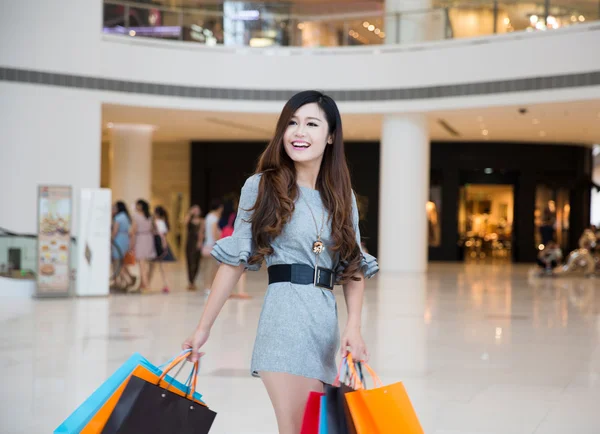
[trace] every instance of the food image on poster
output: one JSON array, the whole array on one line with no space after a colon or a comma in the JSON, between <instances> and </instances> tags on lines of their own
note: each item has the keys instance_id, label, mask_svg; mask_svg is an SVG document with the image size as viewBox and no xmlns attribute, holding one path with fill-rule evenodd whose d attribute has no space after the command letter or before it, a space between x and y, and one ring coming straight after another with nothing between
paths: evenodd
<instances>
[{"instance_id":1,"label":"food image on poster","mask_svg":"<svg viewBox=\"0 0 600 434\"><path fill-rule=\"evenodd\" d=\"M71 188L62 186L39 186L38 219L39 223L38 234L38 294L67 294L70 287L70 242L72 210Z\"/></svg>"}]
</instances>

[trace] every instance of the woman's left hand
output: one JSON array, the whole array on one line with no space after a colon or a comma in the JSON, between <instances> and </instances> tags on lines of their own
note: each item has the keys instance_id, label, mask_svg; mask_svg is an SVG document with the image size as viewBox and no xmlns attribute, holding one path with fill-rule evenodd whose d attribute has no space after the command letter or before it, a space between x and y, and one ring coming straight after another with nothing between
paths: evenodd
<instances>
[{"instance_id":1,"label":"woman's left hand","mask_svg":"<svg viewBox=\"0 0 600 434\"><path fill-rule=\"evenodd\" d=\"M350 352L355 360L360 361L368 362L369 356L367 349L359 329L353 328L346 328L341 339L341 356L344 357Z\"/></svg>"}]
</instances>

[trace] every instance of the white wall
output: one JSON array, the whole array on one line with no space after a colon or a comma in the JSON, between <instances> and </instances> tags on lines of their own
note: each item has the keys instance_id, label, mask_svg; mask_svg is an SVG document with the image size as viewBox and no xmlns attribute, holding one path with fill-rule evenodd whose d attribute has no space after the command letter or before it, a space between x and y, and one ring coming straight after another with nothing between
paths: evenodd
<instances>
[{"instance_id":1,"label":"white wall","mask_svg":"<svg viewBox=\"0 0 600 434\"><path fill-rule=\"evenodd\" d=\"M77 200L77 193L80 187L99 187L100 173L101 106L97 97L91 92L0 82L0 130L2 134L0 149L0 226L16 232L36 233L37 211L37 188L39 184L71 185L74 189L74 199ZM77 225L76 220L72 225L76 231Z\"/></svg>"},{"instance_id":2,"label":"white wall","mask_svg":"<svg viewBox=\"0 0 600 434\"><path fill-rule=\"evenodd\" d=\"M199 46L191 43L152 41L115 36L105 37L100 46L101 64L101 75L122 79L203 86L260 89L354 89L427 86L456 83L465 83L573 73L600 70L600 56L595 55L600 37L600 29L587 31L574 27L551 32L519 35L523 38L518 40L514 34L483 38L477 44L470 40L457 40L419 46L423 49L387 53L383 47L380 54L374 54L374 48L362 49L343 48L314 50L304 50L302 55L281 55L294 51L290 49L253 51Z\"/></svg>"},{"instance_id":3,"label":"white wall","mask_svg":"<svg viewBox=\"0 0 600 434\"><path fill-rule=\"evenodd\" d=\"M101 40L102 0L59 0L51 1L29 0L19 0L17 1L2 1L0 17L0 64L5 66L92 75L98 72L101 59L98 55L99 44Z\"/></svg>"}]
</instances>

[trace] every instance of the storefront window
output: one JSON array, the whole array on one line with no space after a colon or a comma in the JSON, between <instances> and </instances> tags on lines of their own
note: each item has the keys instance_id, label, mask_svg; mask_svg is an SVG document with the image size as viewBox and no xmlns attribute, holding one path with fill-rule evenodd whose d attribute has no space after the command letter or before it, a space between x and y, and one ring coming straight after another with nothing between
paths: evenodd
<instances>
[{"instance_id":1,"label":"storefront window","mask_svg":"<svg viewBox=\"0 0 600 434\"><path fill-rule=\"evenodd\" d=\"M426 205L428 225L428 245L431 247L439 247L441 244L441 227L440 223L441 209L441 195L442 189L440 185L430 186L430 191L429 200Z\"/></svg>"},{"instance_id":2,"label":"storefront window","mask_svg":"<svg viewBox=\"0 0 600 434\"><path fill-rule=\"evenodd\" d=\"M512 243L512 234L514 207L514 190L512 185L475 185L471 184L461 187L459 194L458 226L461 245L465 246L465 259L477 259L496 258L509 259L511 255Z\"/></svg>"},{"instance_id":3,"label":"storefront window","mask_svg":"<svg viewBox=\"0 0 600 434\"><path fill-rule=\"evenodd\" d=\"M564 251L568 246L569 238L569 222L570 214L569 191L567 188L556 188L554 189L544 185L539 185L536 189L536 204L534 213L535 235L535 240L536 248L543 248L550 241L556 241Z\"/></svg>"}]
</instances>

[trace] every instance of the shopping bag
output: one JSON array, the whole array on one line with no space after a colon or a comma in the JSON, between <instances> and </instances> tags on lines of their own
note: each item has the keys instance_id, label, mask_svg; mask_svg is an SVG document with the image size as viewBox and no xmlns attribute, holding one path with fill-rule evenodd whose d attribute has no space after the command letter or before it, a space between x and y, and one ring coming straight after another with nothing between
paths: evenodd
<instances>
[{"instance_id":1,"label":"shopping bag","mask_svg":"<svg viewBox=\"0 0 600 434\"><path fill-rule=\"evenodd\" d=\"M211 410L201 402L193 399L198 371L198 362L195 363L190 378L187 393L172 387L170 383L165 380L166 375L173 367L187 359L187 354L177 359L164 370L160 377L151 381L132 375L120 398L104 428L101 434L136 434L140 433L151 434L208 434L217 413Z\"/></svg>"},{"instance_id":2,"label":"shopping bag","mask_svg":"<svg viewBox=\"0 0 600 434\"><path fill-rule=\"evenodd\" d=\"M136 367L147 362L139 353L135 353L88 398L60 425L54 430L54 434L78 434L114 392L129 376Z\"/></svg>"},{"instance_id":3,"label":"shopping bag","mask_svg":"<svg viewBox=\"0 0 600 434\"><path fill-rule=\"evenodd\" d=\"M125 255L123 260L123 264L127 266L132 266L136 264L135 252L134 254L134 252L130 250Z\"/></svg>"},{"instance_id":4,"label":"shopping bag","mask_svg":"<svg viewBox=\"0 0 600 434\"><path fill-rule=\"evenodd\" d=\"M163 372L161 368L152 364L139 353L135 353L63 422L60 426L55 429L54 434L95 434L100 432L108 419L130 376L135 372L139 375L147 375L156 378ZM173 381L173 387L182 390L186 390L185 386L177 381ZM196 393L193 398L201 401L201 395ZM166 365L170 363L176 358L174 356ZM170 376L166 381L171 381ZM185 351L180 354L188 353Z\"/></svg>"},{"instance_id":5,"label":"shopping bag","mask_svg":"<svg viewBox=\"0 0 600 434\"><path fill-rule=\"evenodd\" d=\"M123 382L94 416L80 433L82 434L96 434L102 431L112 414L128 383L133 376L138 377L153 382L158 382L160 377L168 372L176 361L187 357L190 350L186 350L176 357L166 363L167 367L163 370L162 367L155 367L149 364L137 366L125 382ZM168 376L166 376L160 383L165 385L172 384L173 390L177 393L184 395L189 389L188 387ZM194 398L197 402L202 403L200 394L194 392Z\"/></svg>"},{"instance_id":6,"label":"shopping bag","mask_svg":"<svg viewBox=\"0 0 600 434\"><path fill-rule=\"evenodd\" d=\"M319 425L318 434L328 434L327 419L327 400L326 395L322 395L320 398L320 408Z\"/></svg>"},{"instance_id":7,"label":"shopping bag","mask_svg":"<svg viewBox=\"0 0 600 434\"><path fill-rule=\"evenodd\" d=\"M355 390L354 386L356 382L351 376L347 363L347 358L343 358L339 368L337 377L332 385L325 385L327 420L327 424L328 434L356 434L356 430L353 423L345 398L345 394ZM356 370L360 378L362 378L362 370L359 364Z\"/></svg>"},{"instance_id":8,"label":"shopping bag","mask_svg":"<svg viewBox=\"0 0 600 434\"><path fill-rule=\"evenodd\" d=\"M385 386L368 364L362 363L374 379L376 387L368 390L364 388L361 381L357 380L360 389L345 395L352 418L356 428L357 434L393 434L397 433L408 434L424 434L423 430L403 384L400 382ZM349 368L356 377L354 365L349 357Z\"/></svg>"},{"instance_id":9,"label":"shopping bag","mask_svg":"<svg viewBox=\"0 0 600 434\"><path fill-rule=\"evenodd\" d=\"M319 434L320 408L321 401L320 400L323 393L313 391L309 394L304 413L303 417L303 421L301 429L301 434Z\"/></svg>"}]
</instances>

